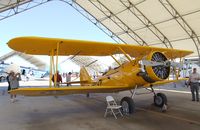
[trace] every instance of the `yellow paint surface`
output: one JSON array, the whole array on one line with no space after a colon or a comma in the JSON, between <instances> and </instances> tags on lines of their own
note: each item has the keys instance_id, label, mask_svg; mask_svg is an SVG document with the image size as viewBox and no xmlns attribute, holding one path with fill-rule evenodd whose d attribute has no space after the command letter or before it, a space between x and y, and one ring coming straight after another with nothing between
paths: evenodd
<instances>
[{"instance_id":1,"label":"yellow paint surface","mask_svg":"<svg viewBox=\"0 0 200 130\"><path fill-rule=\"evenodd\" d=\"M59 43L59 54L57 55L74 55L95 56L108 56L112 54L122 54L122 53L119 49L119 48L123 49L126 53L133 57L137 57L146 55L153 51L157 51L161 52L166 55L170 59L183 57L192 53L192 51L181 50L173 49L160 48L144 46L137 46L128 44L117 44L101 42L90 41L76 40L63 39L53 38L32 37L31 37L20 37L12 39L8 42L8 46L14 50L28 54L41 55L50 55L50 53L52 49L56 50L57 46L57 43Z\"/></svg>"},{"instance_id":2,"label":"yellow paint surface","mask_svg":"<svg viewBox=\"0 0 200 130\"><path fill-rule=\"evenodd\" d=\"M8 42L8 46L13 49L17 51L23 52L27 54L42 55L51 55L53 49L55 55L73 55L96 56L108 56L114 54L128 54L133 57L136 57L136 60L124 63L117 68L109 70L106 74L94 81L91 81L88 79L89 75L82 76L82 80L81 84L86 84L82 81L86 81L87 85L85 86L57 88L21 88L14 90L10 91L10 93L15 94L19 94L29 96L37 96L60 95L72 94L91 93L104 93L117 92L132 89L136 87L136 86L140 87L145 86L143 87L148 87L151 85L157 85L172 82L179 81L177 80L167 80L159 79L154 73L151 67L146 67L149 77L156 82L150 84L146 81L140 76L137 75L141 70L140 66L138 62L142 57L146 56L150 56L149 61L153 52L160 52L164 54L168 59L171 59L183 57L192 53L192 51L181 50L161 48L141 46L130 45L124 44L118 44L98 42L91 41L73 40L53 38L29 37L19 37L13 39ZM59 51L57 51L58 45L59 47Z\"/></svg>"}]
</instances>

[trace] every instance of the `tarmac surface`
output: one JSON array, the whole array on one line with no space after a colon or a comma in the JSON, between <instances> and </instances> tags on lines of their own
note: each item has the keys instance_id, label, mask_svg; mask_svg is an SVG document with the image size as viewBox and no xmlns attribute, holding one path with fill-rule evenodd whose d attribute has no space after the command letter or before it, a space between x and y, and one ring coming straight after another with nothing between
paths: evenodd
<instances>
[{"instance_id":1,"label":"tarmac surface","mask_svg":"<svg viewBox=\"0 0 200 130\"><path fill-rule=\"evenodd\" d=\"M122 118L119 114L117 120L112 115L108 115L105 119L104 114L106 106L105 97L108 95L112 95L118 103L125 96L130 96L130 92L128 91L112 94L91 94L89 99L84 95L80 94L76 95L71 95L56 97L30 97L18 96L17 98L18 100L14 103L10 103L10 98L6 91L6 83L0 85L0 130L123 130L169 130L200 130L200 102L191 102L191 95L189 89L180 85L174 86L172 84L167 86L168 90L163 90L167 87L160 87L156 91L165 93L168 98L168 111L162 114L161 110L153 105L153 94L137 95L133 98L136 106L136 110L134 114L128 115L124 115ZM28 84L26 82L21 86L25 86ZM136 92L142 92L145 90L139 90ZM42 81L38 81L40 85ZM28 83L33 84L32 81ZM178 90L180 91L173 91Z\"/></svg>"}]
</instances>

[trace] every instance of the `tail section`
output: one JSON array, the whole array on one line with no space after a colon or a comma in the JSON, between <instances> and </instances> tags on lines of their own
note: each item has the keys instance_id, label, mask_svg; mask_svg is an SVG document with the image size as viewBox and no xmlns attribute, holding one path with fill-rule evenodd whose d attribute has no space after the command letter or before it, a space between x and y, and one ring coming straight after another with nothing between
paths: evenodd
<instances>
[{"instance_id":1,"label":"tail section","mask_svg":"<svg viewBox=\"0 0 200 130\"><path fill-rule=\"evenodd\" d=\"M92 82L92 80L85 67L82 67L80 70L80 78L81 84L80 82L81 86L87 86L91 84Z\"/></svg>"}]
</instances>

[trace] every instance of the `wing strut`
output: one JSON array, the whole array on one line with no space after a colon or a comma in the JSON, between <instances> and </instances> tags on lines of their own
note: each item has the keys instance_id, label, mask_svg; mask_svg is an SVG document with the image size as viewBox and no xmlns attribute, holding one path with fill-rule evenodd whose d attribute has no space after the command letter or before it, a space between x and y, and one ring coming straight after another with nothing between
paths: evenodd
<instances>
[{"instance_id":1,"label":"wing strut","mask_svg":"<svg viewBox=\"0 0 200 130\"><path fill-rule=\"evenodd\" d=\"M49 86L51 89L52 85L52 81L51 83L52 75L52 71L53 63L52 65L53 59L53 48L50 53L50 66L49 70L50 74L49 81Z\"/></svg>"},{"instance_id":2,"label":"wing strut","mask_svg":"<svg viewBox=\"0 0 200 130\"><path fill-rule=\"evenodd\" d=\"M120 62L112 55L111 56L115 61L115 63L116 61L118 65L121 66Z\"/></svg>"},{"instance_id":3,"label":"wing strut","mask_svg":"<svg viewBox=\"0 0 200 130\"><path fill-rule=\"evenodd\" d=\"M50 76L49 83L49 87L52 87L52 83L51 80L53 76L54 73L54 87L58 87L56 85L57 81L57 77L58 65L58 57L59 53L60 43L62 43L62 41L58 42L57 43L56 49L52 49L50 53ZM54 56L56 53L56 64L54 61Z\"/></svg>"},{"instance_id":4,"label":"wing strut","mask_svg":"<svg viewBox=\"0 0 200 130\"><path fill-rule=\"evenodd\" d=\"M128 56L130 55L126 55L128 54L120 47L118 47L119 49L125 56L131 63L133 63L132 59Z\"/></svg>"}]
</instances>

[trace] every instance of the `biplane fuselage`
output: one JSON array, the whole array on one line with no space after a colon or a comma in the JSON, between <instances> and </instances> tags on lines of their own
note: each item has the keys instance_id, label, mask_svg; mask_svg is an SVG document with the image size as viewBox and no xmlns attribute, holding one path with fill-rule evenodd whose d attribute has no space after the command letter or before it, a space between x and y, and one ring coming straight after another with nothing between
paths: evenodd
<instances>
[{"instance_id":1,"label":"biplane fuselage","mask_svg":"<svg viewBox=\"0 0 200 130\"><path fill-rule=\"evenodd\" d=\"M121 65L121 66L114 69L109 70L102 76L97 79L95 84L105 86L128 86L134 88L136 85L141 86L147 83L141 76L138 76L138 73L141 72L141 66L138 64L133 65L132 63L128 62L125 63Z\"/></svg>"},{"instance_id":2,"label":"biplane fuselage","mask_svg":"<svg viewBox=\"0 0 200 130\"><path fill-rule=\"evenodd\" d=\"M92 82L87 82L90 83L86 85L103 86L127 86L127 89L132 89L136 87L148 87L152 85L156 82L159 81L161 82L169 77L170 71L170 66L160 66L160 68L156 70L151 66L148 66L142 65L140 61L143 59L144 59L144 57L140 58L138 58L134 60L131 60L119 65L118 67L111 69L110 69L101 76L96 79ZM145 56L145 58L145 59L150 60L152 60L155 56L156 53L158 55L156 55L158 59L158 57L162 57L163 62L167 60L166 56L160 52L152 52ZM157 74L159 73L163 73L163 71L166 72L162 75ZM82 84L83 86L85 85L83 84Z\"/></svg>"}]
</instances>

